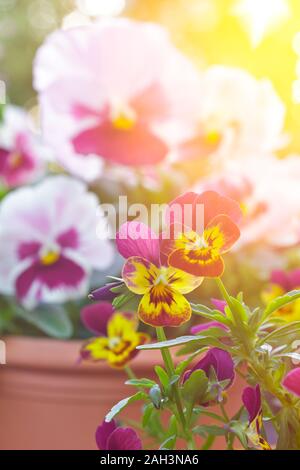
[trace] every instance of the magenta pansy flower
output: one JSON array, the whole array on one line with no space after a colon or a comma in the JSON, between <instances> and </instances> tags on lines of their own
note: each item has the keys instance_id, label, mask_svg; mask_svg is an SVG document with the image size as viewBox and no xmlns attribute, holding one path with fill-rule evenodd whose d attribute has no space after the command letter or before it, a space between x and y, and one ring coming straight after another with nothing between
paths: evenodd
<instances>
[{"instance_id":1,"label":"magenta pansy flower","mask_svg":"<svg viewBox=\"0 0 300 470\"><path fill-rule=\"evenodd\" d=\"M210 328L217 327L225 330L224 331L228 330L227 329L222 323L215 321L210 321L212 322L208 322L193 326L190 331L191 331L192 334L198 334Z\"/></svg>"},{"instance_id":2,"label":"magenta pansy flower","mask_svg":"<svg viewBox=\"0 0 300 470\"><path fill-rule=\"evenodd\" d=\"M0 181L6 186L10 188L31 182L41 175L45 162L46 150L39 138L32 130L33 124L26 112L14 106L9 105L4 108L3 116L3 120L0 124Z\"/></svg>"},{"instance_id":3,"label":"magenta pansy flower","mask_svg":"<svg viewBox=\"0 0 300 470\"><path fill-rule=\"evenodd\" d=\"M116 281L108 284L92 291L89 295L90 300L99 301L111 301L111 303L118 294L114 293L112 289L123 286L123 282Z\"/></svg>"},{"instance_id":4,"label":"magenta pansy flower","mask_svg":"<svg viewBox=\"0 0 300 470\"><path fill-rule=\"evenodd\" d=\"M287 373L282 383L283 386L290 392L299 397L300 397L300 368L296 368Z\"/></svg>"},{"instance_id":5,"label":"magenta pansy flower","mask_svg":"<svg viewBox=\"0 0 300 470\"><path fill-rule=\"evenodd\" d=\"M217 348L211 348L201 360L189 371L185 375L184 380L187 380L192 373L196 370L203 370L208 378L210 377L211 369L213 369L215 375L218 381L220 382L228 380L228 384L223 388L225 389L229 387L232 383L234 379L235 375L234 368L234 364L232 359L229 353L221 349Z\"/></svg>"},{"instance_id":6,"label":"magenta pansy flower","mask_svg":"<svg viewBox=\"0 0 300 470\"><path fill-rule=\"evenodd\" d=\"M39 93L43 119L43 128L47 141L55 143L60 151L58 155L60 162L72 170L76 159L82 170L86 166L95 165L95 156L100 157L111 163L131 166L152 165L161 162L169 152L169 132L165 132L169 123L173 123L174 117L186 111L188 101L192 104L191 82L196 82L198 76L189 62L172 45L165 31L157 25L118 18L91 25L56 32L52 34L38 51L34 67L35 87ZM186 110L180 109L180 102Z\"/></svg>"},{"instance_id":7,"label":"magenta pansy flower","mask_svg":"<svg viewBox=\"0 0 300 470\"><path fill-rule=\"evenodd\" d=\"M103 234L102 239L96 237L97 219L98 201L95 195L87 192L86 186L82 183L69 177L61 176L56 176L48 178L36 186L18 189L7 196L3 201L0 207L0 289L3 294L15 295L21 303L31 308L42 302L61 302L74 298L78 298L86 294L89 284L90 276L93 270L105 270L112 263L114 255L113 247Z\"/></svg>"},{"instance_id":8,"label":"magenta pansy flower","mask_svg":"<svg viewBox=\"0 0 300 470\"><path fill-rule=\"evenodd\" d=\"M119 427L113 419L112 421L108 422L104 422L97 428L96 433L96 441L97 445L100 450L142 450L142 445L141 440L133 429L128 427L126 428Z\"/></svg>"}]
</instances>

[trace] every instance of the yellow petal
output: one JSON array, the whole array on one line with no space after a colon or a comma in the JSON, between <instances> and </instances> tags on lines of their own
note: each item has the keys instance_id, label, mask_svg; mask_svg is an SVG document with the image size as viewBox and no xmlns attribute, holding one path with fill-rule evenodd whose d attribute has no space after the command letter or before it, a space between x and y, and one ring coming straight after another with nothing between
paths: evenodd
<instances>
[{"instance_id":1,"label":"yellow petal","mask_svg":"<svg viewBox=\"0 0 300 470\"><path fill-rule=\"evenodd\" d=\"M176 269L172 267L169 267L167 273L168 284L175 290L183 294L186 294L191 292L201 285L203 278L201 277L194 276L181 270Z\"/></svg>"},{"instance_id":2,"label":"yellow petal","mask_svg":"<svg viewBox=\"0 0 300 470\"><path fill-rule=\"evenodd\" d=\"M139 306L138 313L139 318L145 323L155 327L164 326L179 326L189 320L191 316L191 307L189 303L181 293L177 292L169 286L159 284L156 286L152 287L150 291L145 294L142 299Z\"/></svg>"},{"instance_id":3,"label":"yellow petal","mask_svg":"<svg viewBox=\"0 0 300 470\"><path fill-rule=\"evenodd\" d=\"M84 359L87 359L95 361L104 360L108 359L109 355L109 348L108 339L104 337L100 337L98 338L94 338L89 341L83 345L81 352Z\"/></svg>"},{"instance_id":4,"label":"yellow petal","mask_svg":"<svg viewBox=\"0 0 300 470\"><path fill-rule=\"evenodd\" d=\"M155 280L159 275L159 269L152 263L140 257L132 257L127 260L123 268L122 276L129 290L137 294L142 295L151 287Z\"/></svg>"}]
</instances>

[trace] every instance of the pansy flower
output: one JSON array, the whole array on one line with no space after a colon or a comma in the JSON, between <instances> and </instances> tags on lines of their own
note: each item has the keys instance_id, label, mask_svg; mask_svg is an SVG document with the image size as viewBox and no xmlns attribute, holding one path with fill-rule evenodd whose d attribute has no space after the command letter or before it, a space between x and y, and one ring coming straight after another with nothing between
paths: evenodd
<instances>
[{"instance_id":1,"label":"pansy flower","mask_svg":"<svg viewBox=\"0 0 300 470\"><path fill-rule=\"evenodd\" d=\"M101 302L86 307L82 309L81 314L82 321L88 330L98 336L89 340L83 345L81 352L81 358L87 360L95 362L100 361L106 361L110 366L118 369L123 368L138 354L137 346L142 345L150 339L148 335L144 333L137 332L137 322L129 315L123 313L115 312L111 304L105 302Z\"/></svg>"},{"instance_id":2,"label":"pansy flower","mask_svg":"<svg viewBox=\"0 0 300 470\"><path fill-rule=\"evenodd\" d=\"M19 108L8 104L4 109L3 114L3 119L0 125L0 181L6 186L10 188L19 186L34 181L42 172L45 165L46 149L42 144L38 136L34 134L32 130L33 124L26 112Z\"/></svg>"},{"instance_id":3,"label":"pansy flower","mask_svg":"<svg viewBox=\"0 0 300 470\"><path fill-rule=\"evenodd\" d=\"M300 241L300 189L299 185L300 171L300 159L296 156L289 156L283 159L279 159L274 156L265 156L260 159L250 158L232 163L228 163L212 176L201 180L194 188L195 192L215 191L224 197L228 197L238 202L243 212L243 218L240 223L241 235L233 250L240 250L245 247L253 247L257 253L257 244L263 248L258 258L266 257L266 253L272 249L284 248L296 246Z\"/></svg>"},{"instance_id":4,"label":"pansy flower","mask_svg":"<svg viewBox=\"0 0 300 470\"><path fill-rule=\"evenodd\" d=\"M161 250L168 258L169 265L195 276L208 277L220 277L225 269L222 255L228 251L239 238L240 232L237 224L241 218L242 214L238 204L231 199L224 197L213 191L208 191L201 194L190 192L176 199L170 204L167 218L171 222L170 231L170 238L166 237L162 239Z\"/></svg>"},{"instance_id":5,"label":"pansy flower","mask_svg":"<svg viewBox=\"0 0 300 470\"><path fill-rule=\"evenodd\" d=\"M244 405L248 413L249 419L249 429L248 436L252 443L263 450L271 450L271 447L261 434L262 424L262 410L261 395L260 386L256 385L255 387L247 387L243 390L242 399Z\"/></svg>"},{"instance_id":6,"label":"pansy flower","mask_svg":"<svg viewBox=\"0 0 300 470\"><path fill-rule=\"evenodd\" d=\"M190 129L189 137L178 146L178 154L181 159L196 159L208 157L220 163L226 163L231 160L239 160L256 155L263 156L275 150L284 143L283 132L285 113L285 106L275 91L271 82L265 79L258 80L247 72L238 68L222 66L211 66L204 72L197 100L197 111L193 113L194 125Z\"/></svg>"},{"instance_id":7,"label":"pansy flower","mask_svg":"<svg viewBox=\"0 0 300 470\"><path fill-rule=\"evenodd\" d=\"M141 440L133 429L128 427L124 428L118 426L116 422L113 420L109 422L104 422L97 428L95 437L97 445L100 450L108 451L113 450L142 450L142 445Z\"/></svg>"},{"instance_id":8,"label":"pansy flower","mask_svg":"<svg viewBox=\"0 0 300 470\"><path fill-rule=\"evenodd\" d=\"M127 259L123 268L122 275L123 279L129 290L142 297L138 309L138 313L139 319L145 323L155 327L164 326L168 326L177 327L189 320L192 312L190 304L184 295L190 293L202 283L202 278L193 276L171 267L164 261L160 251L160 242L158 237L152 230L142 223L134 222L130 222L123 225L117 235L117 246L121 255Z\"/></svg>"},{"instance_id":9,"label":"pansy flower","mask_svg":"<svg viewBox=\"0 0 300 470\"><path fill-rule=\"evenodd\" d=\"M186 108L188 100L192 104L191 82L197 81L198 75L191 64L172 44L163 28L153 24L138 22L122 18L115 18L95 24L56 32L49 36L37 53L34 70L35 89L39 92L44 133L48 142L57 147L60 162L72 170L75 166L76 158L83 171L85 165L95 164L95 159L101 157L109 163L133 166L153 165L163 161L169 152L169 137L163 135L162 128L166 128L177 116L182 115L178 101Z\"/></svg>"},{"instance_id":10,"label":"pansy flower","mask_svg":"<svg viewBox=\"0 0 300 470\"><path fill-rule=\"evenodd\" d=\"M42 303L55 303L82 297L87 294L91 275L94 270L104 270L112 264L114 256L113 248L104 231L101 239L97 237L97 222L95 215L100 208L95 194L89 193L83 183L66 176L53 176L32 187L21 188L9 194L2 202L0 206L0 290L2 294L15 295L20 302L28 308L33 308Z\"/></svg>"},{"instance_id":11,"label":"pansy flower","mask_svg":"<svg viewBox=\"0 0 300 470\"><path fill-rule=\"evenodd\" d=\"M300 269L296 269L288 272L281 270L274 270L271 274L270 280L270 284L262 293L262 298L265 304L267 304L276 298L294 290L300 290ZM277 310L274 314L279 317L286 321L295 321L300 319L300 300L297 300Z\"/></svg>"}]
</instances>

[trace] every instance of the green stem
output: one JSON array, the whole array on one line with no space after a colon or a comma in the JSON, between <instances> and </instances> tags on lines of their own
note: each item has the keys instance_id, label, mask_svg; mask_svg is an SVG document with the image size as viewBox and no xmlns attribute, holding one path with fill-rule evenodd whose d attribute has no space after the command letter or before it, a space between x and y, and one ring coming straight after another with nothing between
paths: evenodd
<instances>
[{"instance_id":1,"label":"green stem","mask_svg":"<svg viewBox=\"0 0 300 470\"><path fill-rule=\"evenodd\" d=\"M129 379L132 380L133 380L137 379L136 375L135 375L130 366L127 365L124 369L127 374Z\"/></svg>"},{"instance_id":2,"label":"green stem","mask_svg":"<svg viewBox=\"0 0 300 470\"><path fill-rule=\"evenodd\" d=\"M188 447L190 450L194 450L194 445L193 436L187 428L187 424L182 404L177 382L173 386L174 398L180 421L181 426L184 433L187 439ZM170 378L175 375L175 369L171 354L168 348L162 348L161 352L167 372ZM158 341L163 342L167 340L163 327L157 327L156 329Z\"/></svg>"}]
</instances>

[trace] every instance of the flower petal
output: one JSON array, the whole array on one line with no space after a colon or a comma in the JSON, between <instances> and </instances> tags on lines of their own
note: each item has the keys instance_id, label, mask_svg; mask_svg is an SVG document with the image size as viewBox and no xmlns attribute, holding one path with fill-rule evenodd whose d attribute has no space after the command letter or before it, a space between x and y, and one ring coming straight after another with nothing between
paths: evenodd
<instances>
[{"instance_id":1,"label":"flower petal","mask_svg":"<svg viewBox=\"0 0 300 470\"><path fill-rule=\"evenodd\" d=\"M87 329L93 333L97 335L101 335L106 336L107 332L107 324L110 318L113 314L114 309L110 303L106 302L101 302L85 306L80 313L82 322Z\"/></svg>"},{"instance_id":2,"label":"flower petal","mask_svg":"<svg viewBox=\"0 0 300 470\"><path fill-rule=\"evenodd\" d=\"M186 322L190 319L192 313L190 304L182 294L174 291L174 290L167 286L158 285L153 287L151 290L144 295L139 305L138 314L141 321L154 327L164 326L175 327L179 326Z\"/></svg>"},{"instance_id":3,"label":"flower petal","mask_svg":"<svg viewBox=\"0 0 300 470\"><path fill-rule=\"evenodd\" d=\"M76 152L83 155L95 154L101 156L107 160L116 163L133 166L150 165L155 165L165 158L169 150L167 146L159 137L155 136L148 127L137 123L131 130L120 130L115 128L110 121L105 121L96 127L84 131L77 135L73 140L73 145Z\"/></svg>"},{"instance_id":4,"label":"flower petal","mask_svg":"<svg viewBox=\"0 0 300 470\"><path fill-rule=\"evenodd\" d=\"M224 325L216 321L210 321L212 322L208 322L193 326L190 331L191 331L191 333L196 335L197 334L210 328L216 327L219 328L224 329L224 331L227 331L229 329Z\"/></svg>"},{"instance_id":5,"label":"flower petal","mask_svg":"<svg viewBox=\"0 0 300 470\"><path fill-rule=\"evenodd\" d=\"M222 258L218 257L213 259L209 254L206 256L201 254L200 250L187 250L181 249L175 251L170 255L168 259L170 266L186 272L194 276L207 277L219 277L223 274L224 268L224 264Z\"/></svg>"},{"instance_id":6,"label":"flower petal","mask_svg":"<svg viewBox=\"0 0 300 470\"><path fill-rule=\"evenodd\" d=\"M154 264L147 260L143 258L139 257L132 257L128 259L123 268L122 277L128 288L128 289L137 294L141 295L145 293L147 289L151 288L152 284L159 274L159 270Z\"/></svg>"},{"instance_id":7,"label":"flower petal","mask_svg":"<svg viewBox=\"0 0 300 470\"><path fill-rule=\"evenodd\" d=\"M82 359L97 362L97 361L108 360L110 352L109 347L109 342L108 338L104 337L99 337L97 338L93 338L84 343L81 349L80 354Z\"/></svg>"},{"instance_id":8,"label":"flower petal","mask_svg":"<svg viewBox=\"0 0 300 470\"><path fill-rule=\"evenodd\" d=\"M212 219L219 215L226 215L235 222L238 223L242 220L242 212L240 207L238 203L232 199L220 195L214 191L207 191L198 196L197 205L203 204L204 208L204 223L206 227Z\"/></svg>"},{"instance_id":9,"label":"flower petal","mask_svg":"<svg viewBox=\"0 0 300 470\"><path fill-rule=\"evenodd\" d=\"M259 385L257 383L256 387L246 387L243 392L242 395L242 400L248 412L249 418L249 424L251 424L259 414L261 410L261 394Z\"/></svg>"},{"instance_id":10,"label":"flower petal","mask_svg":"<svg viewBox=\"0 0 300 470\"><path fill-rule=\"evenodd\" d=\"M133 221L134 222L128 222L122 225L116 237L116 242L119 253L125 258L136 256L139 256L148 260L155 264L159 264L159 257L160 249L158 235L149 228L149 227L142 223Z\"/></svg>"},{"instance_id":11,"label":"flower petal","mask_svg":"<svg viewBox=\"0 0 300 470\"><path fill-rule=\"evenodd\" d=\"M283 381L282 384L288 391L299 397L300 397L300 368L296 368L288 372Z\"/></svg>"},{"instance_id":12,"label":"flower petal","mask_svg":"<svg viewBox=\"0 0 300 470\"><path fill-rule=\"evenodd\" d=\"M216 309L223 313L224 313L225 307L227 306L227 302L223 300L219 299L215 299L213 298L212 297L211 302Z\"/></svg>"},{"instance_id":13,"label":"flower petal","mask_svg":"<svg viewBox=\"0 0 300 470\"><path fill-rule=\"evenodd\" d=\"M113 420L108 423L108 422L103 421L103 423L97 428L95 436L97 445L100 450L107 450L107 443L108 439L112 433L116 428L117 430L117 425L115 421Z\"/></svg>"},{"instance_id":14,"label":"flower petal","mask_svg":"<svg viewBox=\"0 0 300 470\"><path fill-rule=\"evenodd\" d=\"M117 428L112 432L107 441L107 450L142 450L142 443L137 434L133 429L129 428Z\"/></svg>"},{"instance_id":15,"label":"flower petal","mask_svg":"<svg viewBox=\"0 0 300 470\"><path fill-rule=\"evenodd\" d=\"M213 218L205 228L204 236L208 243L215 247L218 247L219 253L224 253L230 249L235 242L239 239L240 235L240 231L236 224L226 215L220 215Z\"/></svg>"},{"instance_id":16,"label":"flower petal","mask_svg":"<svg viewBox=\"0 0 300 470\"><path fill-rule=\"evenodd\" d=\"M191 292L200 286L203 281L203 278L194 276L185 272L181 270L176 269L170 266L167 270L167 274L168 284L175 290L183 294L187 294Z\"/></svg>"},{"instance_id":17,"label":"flower petal","mask_svg":"<svg viewBox=\"0 0 300 470\"><path fill-rule=\"evenodd\" d=\"M98 301L111 301L118 295L110 290L117 287L121 287L123 283L120 281L121 282L116 282L110 283L95 290L90 293L89 297L91 300Z\"/></svg>"}]
</instances>

